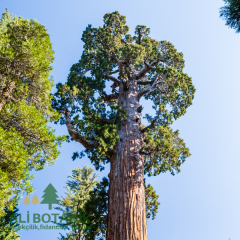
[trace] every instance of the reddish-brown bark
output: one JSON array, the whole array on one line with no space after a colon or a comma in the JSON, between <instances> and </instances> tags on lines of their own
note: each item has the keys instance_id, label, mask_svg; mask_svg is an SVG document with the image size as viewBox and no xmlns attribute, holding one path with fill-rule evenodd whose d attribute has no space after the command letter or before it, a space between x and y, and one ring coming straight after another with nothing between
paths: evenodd
<instances>
[{"instance_id":1,"label":"reddish-brown bark","mask_svg":"<svg viewBox=\"0 0 240 240\"><path fill-rule=\"evenodd\" d=\"M129 90L124 89L122 82L119 87L119 97L118 104L126 111L127 116L121 125L119 132L120 142L114 146L114 153L111 159L111 168L109 176L110 181L109 192L109 205L108 218L107 235L106 240L147 240L146 216L145 207L144 169L144 160L142 156L139 152L143 143L143 134L141 131L141 114L137 110L139 106L137 79L130 81Z\"/></svg>"}]
</instances>

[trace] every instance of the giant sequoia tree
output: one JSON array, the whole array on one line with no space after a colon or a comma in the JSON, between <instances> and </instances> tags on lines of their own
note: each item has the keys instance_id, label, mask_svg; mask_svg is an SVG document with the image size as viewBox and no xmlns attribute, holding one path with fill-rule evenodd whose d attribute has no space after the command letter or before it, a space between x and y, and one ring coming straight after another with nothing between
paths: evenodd
<instances>
[{"instance_id":1,"label":"giant sequoia tree","mask_svg":"<svg viewBox=\"0 0 240 240\"><path fill-rule=\"evenodd\" d=\"M238 34L240 31L240 0L224 0L225 4L225 6L221 7L220 12L220 17L226 21L226 25L230 27L231 28L235 29Z\"/></svg>"},{"instance_id":2,"label":"giant sequoia tree","mask_svg":"<svg viewBox=\"0 0 240 240\"><path fill-rule=\"evenodd\" d=\"M45 163L52 164L59 155L58 146L63 138L54 136L54 130L48 126L49 121L59 120L59 114L51 106L51 97L50 92L53 85L53 81L49 77L53 60L53 51L49 36L44 26L34 20L29 20L12 16L7 10L2 16L0 23L0 218L4 213L4 207L12 211L22 191L29 193L33 190L30 181L29 171L44 169Z\"/></svg>"},{"instance_id":3,"label":"giant sequoia tree","mask_svg":"<svg viewBox=\"0 0 240 240\"><path fill-rule=\"evenodd\" d=\"M66 124L71 140L77 141L85 147L85 151L74 153L73 159L87 155L98 170L104 169L104 164L110 163L111 169L108 176L110 181L108 206L107 240L133 240L147 240L145 200L144 174L150 176L169 171L173 174L180 171L180 166L190 154L183 141L179 136L179 131L173 131L170 127L173 121L186 113L186 109L191 105L195 90L190 77L183 72L184 65L183 54L178 52L170 42L164 41L156 41L149 36L151 30L145 26L138 25L133 36L128 33L129 29L124 16L116 12L104 15L104 27L93 28L90 24L83 33L82 39L84 43L84 49L80 61L72 66L66 85L58 84L53 104L62 114L61 123ZM155 111L155 116L145 115L147 122L146 127L142 123L142 112L141 99L147 100L148 107L152 106ZM111 82L111 88L107 84Z\"/></svg>"}]
</instances>

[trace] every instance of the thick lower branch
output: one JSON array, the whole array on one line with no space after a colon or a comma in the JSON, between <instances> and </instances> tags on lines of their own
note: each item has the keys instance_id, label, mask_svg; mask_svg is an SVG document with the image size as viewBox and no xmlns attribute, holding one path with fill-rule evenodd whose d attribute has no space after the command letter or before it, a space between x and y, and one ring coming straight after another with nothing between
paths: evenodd
<instances>
[{"instance_id":1,"label":"thick lower branch","mask_svg":"<svg viewBox=\"0 0 240 240\"><path fill-rule=\"evenodd\" d=\"M94 141L90 141L88 140L83 136L75 129L74 128L71 123L70 114L68 110L66 108L64 111L65 119L65 123L67 127L69 133L72 138L73 139L78 142L82 144L85 148L90 149L99 147L98 146L98 142Z\"/></svg>"}]
</instances>

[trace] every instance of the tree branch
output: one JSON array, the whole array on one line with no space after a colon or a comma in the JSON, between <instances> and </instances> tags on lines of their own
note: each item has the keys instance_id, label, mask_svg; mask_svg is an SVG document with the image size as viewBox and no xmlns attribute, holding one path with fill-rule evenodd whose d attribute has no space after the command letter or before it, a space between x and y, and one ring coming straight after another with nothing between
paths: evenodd
<instances>
[{"instance_id":1,"label":"tree branch","mask_svg":"<svg viewBox=\"0 0 240 240\"><path fill-rule=\"evenodd\" d=\"M19 101L12 96L10 96L9 99L16 103L17 102Z\"/></svg>"},{"instance_id":2,"label":"tree branch","mask_svg":"<svg viewBox=\"0 0 240 240\"><path fill-rule=\"evenodd\" d=\"M155 82L153 81L139 81L136 83L140 85L144 85L144 86L149 84L153 84Z\"/></svg>"},{"instance_id":3,"label":"tree branch","mask_svg":"<svg viewBox=\"0 0 240 240\"><path fill-rule=\"evenodd\" d=\"M110 80L111 80L119 86L120 85L120 81L114 77L110 75L104 75Z\"/></svg>"},{"instance_id":4,"label":"tree branch","mask_svg":"<svg viewBox=\"0 0 240 240\"><path fill-rule=\"evenodd\" d=\"M154 119L149 126L148 126L141 130L142 133L144 133L149 129L151 129L155 127L155 122L156 124L157 119Z\"/></svg>"},{"instance_id":5,"label":"tree branch","mask_svg":"<svg viewBox=\"0 0 240 240\"><path fill-rule=\"evenodd\" d=\"M139 99L145 94L150 92L154 90L154 89L157 85L159 82L159 78L156 78L152 85L150 86L145 87L145 88L138 93L138 99Z\"/></svg>"},{"instance_id":6,"label":"tree branch","mask_svg":"<svg viewBox=\"0 0 240 240\"><path fill-rule=\"evenodd\" d=\"M120 76L121 75L123 75L123 65L122 61L118 59L114 51L112 51L112 55L115 60L117 63L119 67Z\"/></svg>"},{"instance_id":7,"label":"tree branch","mask_svg":"<svg viewBox=\"0 0 240 240\"><path fill-rule=\"evenodd\" d=\"M150 154L144 151L140 150L139 153L147 156L148 155Z\"/></svg>"},{"instance_id":8,"label":"tree branch","mask_svg":"<svg viewBox=\"0 0 240 240\"><path fill-rule=\"evenodd\" d=\"M100 119L100 123L103 125L107 125L112 123L112 120L110 119L106 119L102 118L104 119Z\"/></svg>"},{"instance_id":9,"label":"tree branch","mask_svg":"<svg viewBox=\"0 0 240 240\"><path fill-rule=\"evenodd\" d=\"M78 142L82 144L85 148L89 149L96 148L98 146L98 142L94 141L90 141L88 140L83 136L76 130L74 128L71 123L70 114L69 112L65 107L64 111L65 119L65 123L67 127L69 133L72 138L73 139Z\"/></svg>"},{"instance_id":10,"label":"tree branch","mask_svg":"<svg viewBox=\"0 0 240 240\"><path fill-rule=\"evenodd\" d=\"M126 44L128 43L123 39L121 39L121 43L122 41L125 45Z\"/></svg>"},{"instance_id":11,"label":"tree branch","mask_svg":"<svg viewBox=\"0 0 240 240\"><path fill-rule=\"evenodd\" d=\"M109 53L108 53L110 56L114 58L114 59L117 63L119 67L120 74L122 75L123 73L123 65L122 61L118 59L114 51L111 51L110 55ZM109 50L108 46L104 43L102 42L100 37L99 36L94 34L96 38L98 38L99 41L102 45L105 50Z\"/></svg>"},{"instance_id":12,"label":"tree branch","mask_svg":"<svg viewBox=\"0 0 240 240\"><path fill-rule=\"evenodd\" d=\"M110 101L118 99L119 95L118 93L107 95L106 93L102 93L104 94L104 97L103 98L106 103L109 103Z\"/></svg>"},{"instance_id":13,"label":"tree branch","mask_svg":"<svg viewBox=\"0 0 240 240\"><path fill-rule=\"evenodd\" d=\"M145 62L147 61L144 61L145 67L136 77L136 79L139 79L145 76L145 74L149 72L151 69L155 69L155 68L154 66L158 64L158 62L164 59L162 56L161 58L159 58L152 63L150 65Z\"/></svg>"},{"instance_id":14,"label":"tree branch","mask_svg":"<svg viewBox=\"0 0 240 240\"><path fill-rule=\"evenodd\" d=\"M108 74L109 75L111 75L119 72L119 68L118 70L116 70Z\"/></svg>"},{"instance_id":15,"label":"tree branch","mask_svg":"<svg viewBox=\"0 0 240 240\"><path fill-rule=\"evenodd\" d=\"M13 81L11 81L7 87L3 90L3 92L0 97L0 111L1 111L4 105L10 97L14 88L15 88L15 82Z\"/></svg>"}]
</instances>

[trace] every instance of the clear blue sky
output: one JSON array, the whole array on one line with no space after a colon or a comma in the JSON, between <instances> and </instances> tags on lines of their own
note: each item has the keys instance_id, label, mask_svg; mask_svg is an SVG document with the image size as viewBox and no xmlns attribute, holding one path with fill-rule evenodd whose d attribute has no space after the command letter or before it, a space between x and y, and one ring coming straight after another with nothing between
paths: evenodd
<instances>
[{"instance_id":1,"label":"clear blue sky","mask_svg":"<svg viewBox=\"0 0 240 240\"><path fill-rule=\"evenodd\" d=\"M148 240L236 240L240 239L240 122L240 57L240 35L225 26L224 22L219 17L219 9L223 4L223 0L204 0L200 1L186 0L124 0L118 1L100 0L57 0L0 0L0 7L2 13L7 6L10 12L22 17L36 19L47 27L55 52L55 61L52 74L56 82L65 82L71 66L79 60L82 50L81 34L89 23L98 28L102 23L103 15L108 12L118 11L127 17L127 22L132 33L136 25L141 24L151 28L151 36L158 40L167 40L173 43L178 50L183 52L186 63L185 72L190 75L197 90L193 104L188 110L186 114L174 123L173 128L180 130L180 136L184 139L192 154L182 167L182 172L173 177L168 173L148 179L157 191L161 203L156 220L148 222ZM50 182L57 189L59 197L63 195L66 178L73 168L84 165L91 165L88 159L79 160L72 162L71 158L72 152L83 148L77 143L66 144L61 149L61 154L55 165L34 173L35 178L32 183L37 190L30 198L36 194L40 200L46 187ZM21 231L21 240L28 240L57 239L58 231L52 230L30 231ZM31 213L48 212L46 205L25 207L22 198L19 207L23 216L28 209ZM66 134L66 127L55 126L57 134ZM109 168L104 172L100 173L101 177L108 174ZM149 107L145 103L144 110Z\"/></svg>"}]
</instances>

